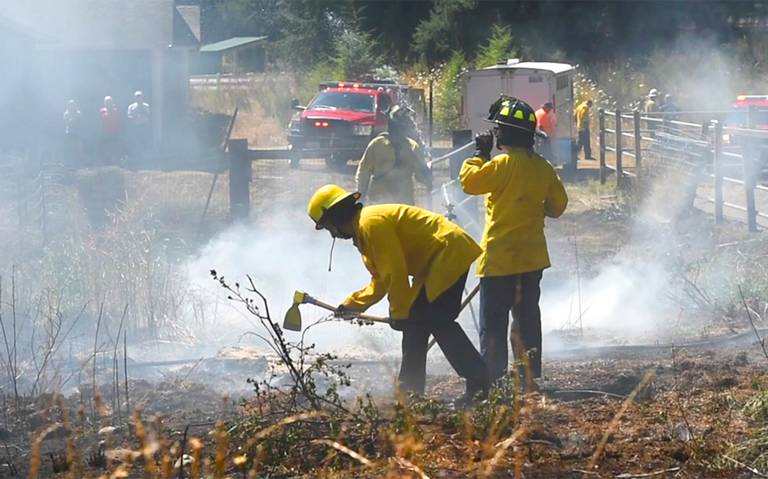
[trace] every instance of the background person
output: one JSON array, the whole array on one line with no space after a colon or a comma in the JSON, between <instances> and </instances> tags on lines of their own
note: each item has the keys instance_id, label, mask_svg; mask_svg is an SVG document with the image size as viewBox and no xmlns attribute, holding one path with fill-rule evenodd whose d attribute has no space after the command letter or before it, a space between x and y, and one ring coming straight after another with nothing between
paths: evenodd
<instances>
[{"instance_id":1,"label":"background person","mask_svg":"<svg viewBox=\"0 0 768 479\"><path fill-rule=\"evenodd\" d=\"M422 150L417 142L407 136L412 125L408 110L397 105L388 112L388 131L377 135L368 145L359 163L355 177L357 190L372 203L384 203L415 204L414 185L414 177L431 192L432 186L432 174L426 163Z\"/></svg>"},{"instance_id":2,"label":"background person","mask_svg":"<svg viewBox=\"0 0 768 479\"><path fill-rule=\"evenodd\" d=\"M593 104L592 100L587 100L578 105L574 112L576 125L578 133L577 144L577 155L583 148L584 154L584 159L593 160L591 146L590 115L590 110Z\"/></svg>"}]
</instances>

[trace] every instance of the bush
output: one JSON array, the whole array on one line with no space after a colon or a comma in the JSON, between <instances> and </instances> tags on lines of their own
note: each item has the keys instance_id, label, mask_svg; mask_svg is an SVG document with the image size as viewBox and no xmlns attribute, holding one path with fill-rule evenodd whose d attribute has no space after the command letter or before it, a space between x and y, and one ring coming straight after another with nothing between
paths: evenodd
<instances>
[{"instance_id":1,"label":"bush","mask_svg":"<svg viewBox=\"0 0 768 479\"><path fill-rule=\"evenodd\" d=\"M335 51L335 55L333 59L338 79L348 79L357 80L372 72L383 63L383 59L381 55L376 52L376 43L368 33L360 32L352 30L348 30L341 34L334 42Z\"/></svg>"},{"instance_id":2,"label":"bush","mask_svg":"<svg viewBox=\"0 0 768 479\"><path fill-rule=\"evenodd\" d=\"M467 69L468 63L463 53L455 50L448 61L438 69L434 86L434 112L435 130L440 133L447 134L460 127L461 115L460 109L462 92L461 88L460 75Z\"/></svg>"},{"instance_id":3,"label":"bush","mask_svg":"<svg viewBox=\"0 0 768 479\"><path fill-rule=\"evenodd\" d=\"M521 57L521 50L514 45L514 39L511 32L511 28L507 25L494 24L492 28L492 33L487 45L481 47L476 59L475 64L477 68L483 68L495 65L510 58Z\"/></svg>"}]
</instances>

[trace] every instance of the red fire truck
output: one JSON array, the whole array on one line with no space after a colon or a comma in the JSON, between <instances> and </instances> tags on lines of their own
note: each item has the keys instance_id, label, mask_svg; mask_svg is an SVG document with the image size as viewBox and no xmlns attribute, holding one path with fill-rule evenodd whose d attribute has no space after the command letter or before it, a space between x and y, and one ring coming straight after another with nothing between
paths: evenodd
<instances>
[{"instance_id":1,"label":"red fire truck","mask_svg":"<svg viewBox=\"0 0 768 479\"><path fill-rule=\"evenodd\" d=\"M405 85L382 81L368 82L324 82L320 84L320 90L307 106L301 106L295 101L293 107L297 111L291 120L288 129L288 138L291 148L291 166L296 168L302 158L324 158L328 167L337 168L346 165L348 161L360 158L371 138L387 128L386 111L395 103L406 102L412 93L421 91L412 89Z\"/></svg>"},{"instance_id":2,"label":"red fire truck","mask_svg":"<svg viewBox=\"0 0 768 479\"><path fill-rule=\"evenodd\" d=\"M738 95L736 101L733 105L733 111L729 116L727 123L730 126L755 129L768 129L768 95Z\"/></svg>"}]
</instances>

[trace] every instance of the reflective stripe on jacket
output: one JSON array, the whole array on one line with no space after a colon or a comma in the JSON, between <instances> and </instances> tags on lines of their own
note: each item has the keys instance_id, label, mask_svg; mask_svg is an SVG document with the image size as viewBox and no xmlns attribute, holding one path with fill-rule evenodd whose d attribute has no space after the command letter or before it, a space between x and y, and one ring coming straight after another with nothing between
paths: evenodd
<instances>
[{"instance_id":1,"label":"reflective stripe on jacket","mask_svg":"<svg viewBox=\"0 0 768 479\"><path fill-rule=\"evenodd\" d=\"M431 173L426 164L425 160L418 143L406 137L407 143L400 146L399 157L396 157L394 147L388 134L381 134L373 139L367 147L358 165L356 176L356 189L372 203L391 203L414 204L414 191L413 176L422 183L427 184L431 183Z\"/></svg>"},{"instance_id":2,"label":"reflective stripe on jacket","mask_svg":"<svg viewBox=\"0 0 768 479\"><path fill-rule=\"evenodd\" d=\"M411 307L422 287L426 288L427 299L431 302L444 292L464 274L481 252L481 248L464 230L442 216L414 206L385 204L364 207L359 214L359 220L354 233L354 243L372 277L371 282L365 287L346 298L343 304L352 310L363 311L388 295L390 310L390 318L398 320L408 319Z\"/></svg>"},{"instance_id":3,"label":"reflective stripe on jacket","mask_svg":"<svg viewBox=\"0 0 768 479\"><path fill-rule=\"evenodd\" d=\"M486 216L482 242L483 252L478 263L478 276L503 276L545 269L550 266L544 230L544 216L556 218L560 216L566 208L568 200L564 187L551 164L531 150L511 147L510 152L498 155L488 162L476 157L465 161L460 172L460 180L465 193L477 195L485 194Z\"/></svg>"}]
</instances>

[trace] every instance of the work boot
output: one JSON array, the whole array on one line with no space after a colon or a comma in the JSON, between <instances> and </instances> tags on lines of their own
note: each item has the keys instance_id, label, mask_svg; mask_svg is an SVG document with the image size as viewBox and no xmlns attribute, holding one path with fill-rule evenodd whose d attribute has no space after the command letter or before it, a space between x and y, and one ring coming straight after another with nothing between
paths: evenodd
<instances>
[{"instance_id":1,"label":"work boot","mask_svg":"<svg viewBox=\"0 0 768 479\"><path fill-rule=\"evenodd\" d=\"M463 395L456 399L453 403L454 408L459 409L463 409L471 406L484 400L488 397L489 388L488 384L473 384L469 381L467 381L466 391Z\"/></svg>"}]
</instances>

